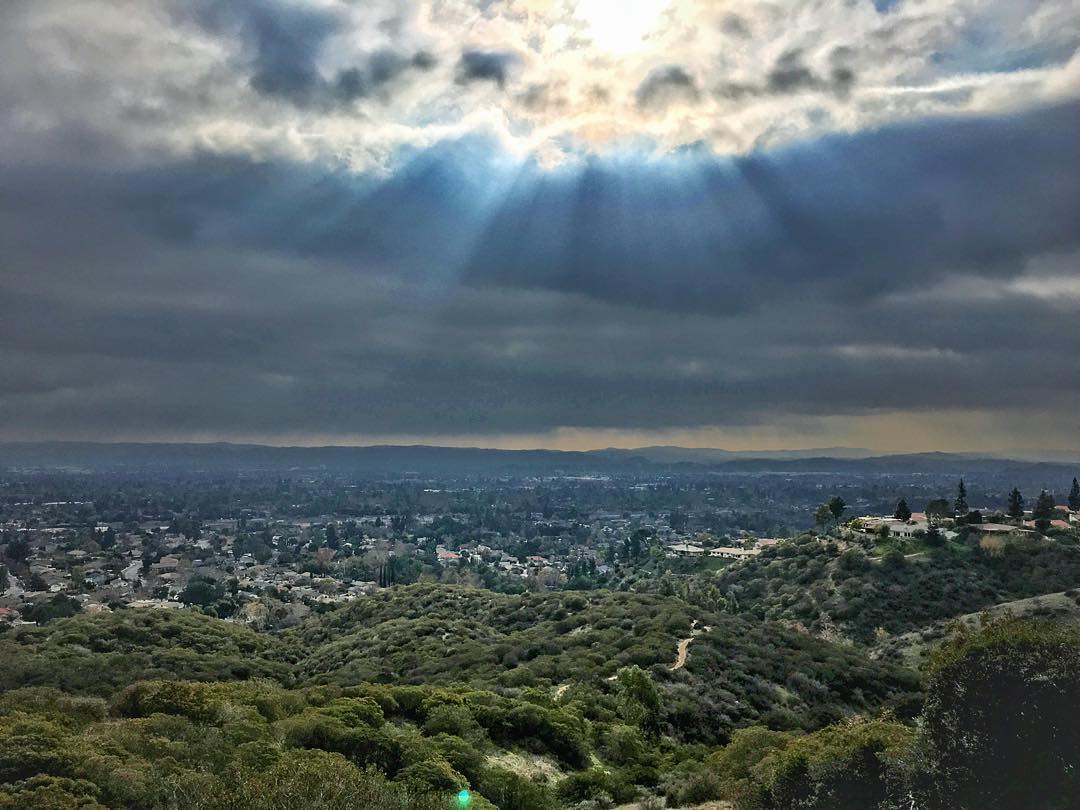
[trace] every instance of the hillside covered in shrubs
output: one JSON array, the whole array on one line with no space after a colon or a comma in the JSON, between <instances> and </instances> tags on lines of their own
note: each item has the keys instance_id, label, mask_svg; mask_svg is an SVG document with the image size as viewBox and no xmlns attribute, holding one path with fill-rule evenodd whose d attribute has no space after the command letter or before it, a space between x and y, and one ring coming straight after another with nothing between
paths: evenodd
<instances>
[{"instance_id":1,"label":"hillside covered in shrubs","mask_svg":"<svg viewBox=\"0 0 1080 810\"><path fill-rule=\"evenodd\" d=\"M263 634L195 612L130 610L58 620L44 627L8 629L0 637L0 807L101 808L448 808L461 798L474 808L599 808L638 800L676 808L716 798L734 802L738 808L883 808L1068 807L1079 789L1070 759L1080 747L1080 629L1073 623L1010 619L949 636L924 675L869 659L859 646L831 643L781 623L706 613L674 597L603 592L507 595L453 586L392 588L279 635ZM1005 787L1010 777L1030 786L1025 772L1039 773L1040 805ZM678 639L693 638L685 668L671 669ZM1007 798L987 805L988 794Z\"/></svg>"},{"instance_id":2,"label":"hillside covered in shrubs","mask_svg":"<svg viewBox=\"0 0 1080 810\"><path fill-rule=\"evenodd\" d=\"M794 622L815 632L844 636L861 643L870 643L880 634L898 634L925 627L937 621L983 610L1000 603L1073 588L1080 582L1080 548L1062 543L1050 543L1037 539L1011 541L985 549L978 544L949 543L910 557L896 551L874 557L857 547L842 550L839 544L808 536L770 548L746 563L703 576L712 591L719 594L728 611L757 619Z\"/></svg>"}]
</instances>

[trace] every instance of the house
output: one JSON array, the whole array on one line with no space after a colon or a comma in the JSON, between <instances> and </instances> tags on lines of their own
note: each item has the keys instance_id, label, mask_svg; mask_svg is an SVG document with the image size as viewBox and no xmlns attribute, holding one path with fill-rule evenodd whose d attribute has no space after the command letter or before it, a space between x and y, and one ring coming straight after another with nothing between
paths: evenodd
<instances>
[{"instance_id":1,"label":"house","mask_svg":"<svg viewBox=\"0 0 1080 810\"><path fill-rule=\"evenodd\" d=\"M1058 519L1049 520L1049 527L1056 529L1066 529L1073 528L1069 521ZM1025 526L1035 529L1037 526L1038 521L1025 521Z\"/></svg>"},{"instance_id":2,"label":"house","mask_svg":"<svg viewBox=\"0 0 1080 810\"><path fill-rule=\"evenodd\" d=\"M160 558L158 562L153 563L150 567L153 572L160 575L162 574L174 572L179 568L180 560L176 557L171 555L167 555Z\"/></svg>"},{"instance_id":3,"label":"house","mask_svg":"<svg viewBox=\"0 0 1080 810\"><path fill-rule=\"evenodd\" d=\"M980 524L970 524L970 528L986 534L1030 533L1027 529L1022 529L1012 525L995 523L982 523Z\"/></svg>"},{"instance_id":4,"label":"house","mask_svg":"<svg viewBox=\"0 0 1080 810\"><path fill-rule=\"evenodd\" d=\"M157 599L143 599L141 600L135 600L129 603L129 607L134 608L174 609L179 609L183 607L183 604L177 601Z\"/></svg>"},{"instance_id":5,"label":"house","mask_svg":"<svg viewBox=\"0 0 1080 810\"><path fill-rule=\"evenodd\" d=\"M760 554L760 549L747 549L739 547L719 547L712 549L709 553L709 557L732 559L744 559L754 557Z\"/></svg>"},{"instance_id":6,"label":"house","mask_svg":"<svg viewBox=\"0 0 1080 810\"><path fill-rule=\"evenodd\" d=\"M667 547L672 556L682 556L697 557L705 555L706 550L699 546L687 543L679 543Z\"/></svg>"},{"instance_id":7,"label":"house","mask_svg":"<svg viewBox=\"0 0 1080 810\"><path fill-rule=\"evenodd\" d=\"M895 521L889 524L890 533L901 538L911 538L915 536L916 532L927 533L931 525L925 520L916 521L914 520L907 523L903 523L899 521Z\"/></svg>"}]
</instances>

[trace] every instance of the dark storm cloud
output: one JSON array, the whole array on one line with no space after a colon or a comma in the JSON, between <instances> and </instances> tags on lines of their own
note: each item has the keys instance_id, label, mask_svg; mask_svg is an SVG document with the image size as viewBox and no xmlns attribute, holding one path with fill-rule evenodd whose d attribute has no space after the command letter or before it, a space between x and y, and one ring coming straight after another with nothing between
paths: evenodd
<instances>
[{"instance_id":1,"label":"dark storm cloud","mask_svg":"<svg viewBox=\"0 0 1080 810\"><path fill-rule=\"evenodd\" d=\"M500 88L505 87L512 70L520 61L520 57L515 53L507 51L488 51L471 49L463 52L460 57L457 70L458 81L464 84L482 81L494 82Z\"/></svg>"},{"instance_id":2,"label":"dark storm cloud","mask_svg":"<svg viewBox=\"0 0 1080 810\"><path fill-rule=\"evenodd\" d=\"M675 102L693 103L700 97L696 79L681 65L663 65L652 69L637 87L635 93L636 104L643 109L652 109L663 108Z\"/></svg>"},{"instance_id":3,"label":"dark storm cloud","mask_svg":"<svg viewBox=\"0 0 1080 810\"><path fill-rule=\"evenodd\" d=\"M848 63L853 54L847 46L833 49L827 70L819 71L812 68L805 61L803 51L797 48L786 51L775 61L760 84L722 82L715 91L719 96L736 99L748 96L781 96L807 92L824 92L843 98L847 97L857 81L857 75Z\"/></svg>"},{"instance_id":4,"label":"dark storm cloud","mask_svg":"<svg viewBox=\"0 0 1080 810\"><path fill-rule=\"evenodd\" d=\"M584 169L521 184L494 214L468 269L468 277L477 281L568 290L639 305L718 312L747 310L781 290L822 289L851 300L930 283L959 268L978 268L980 272L1012 272L1030 253L1078 246L1080 233L1074 211L1080 210L1080 184L1071 168L1080 165L1080 145L1071 134L1080 121L1080 105L1075 104L1014 117L924 122L852 136L837 136L780 152L727 160L691 155L659 165L621 164L592 160Z\"/></svg>"},{"instance_id":5,"label":"dark storm cloud","mask_svg":"<svg viewBox=\"0 0 1080 810\"><path fill-rule=\"evenodd\" d=\"M720 21L720 29L727 35L740 39L748 39L752 34L751 28L746 19L739 15L732 13L727 13Z\"/></svg>"},{"instance_id":6,"label":"dark storm cloud","mask_svg":"<svg viewBox=\"0 0 1080 810\"><path fill-rule=\"evenodd\" d=\"M435 58L422 49L409 54L385 47L361 58L360 63L325 74L319 64L325 46L332 37L348 32L347 22L339 11L300 5L283 0L252 0L248 2L223 2L182 4L174 7L178 17L191 20L209 32L231 42L240 42L249 64L251 88L262 95L287 101L301 108L327 108L351 103L374 95L411 70L427 71L435 65Z\"/></svg>"},{"instance_id":7,"label":"dark storm cloud","mask_svg":"<svg viewBox=\"0 0 1080 810\"><path fill-rule=\"evenodd\" d=\"M1079 247L1079 104L1006 117L922 122L732 160L697 152L655 161L609 158L551 171L515 163L484 138L466 138L418 153L387 178L362 177L311 165L203 155L139 170L0 165L0 240L6 247L0 278L0 410L7 435L100 434L123 425L144 437L220 430L223 434L476 433L534 431L561 425L646 428L753 423L764 415L858 414L881 409L1072 407L1080 393L1078 305L1061 310L1033 297L951 296L934 290L963 274L988 287L1009 282L1035 257L1057 253L1066 274Z\"/></svg>"},{"instance_id":8,"label":"dark storm cloud","mask_svg":"<svg viewBox=\"0 0 1080 810\"><path fill-rule=\"evenodd\" d=\"M961 270L1010 275L1031 255L1080 247L1080 184L1072 167L1080 165L1080 103L1012 116L928 121L849 136L836 136L770 153L721 160L698 150L655 161L590 158L582 165L550 171L510 161L492 141L476 136L445 143L415 155L388 178L378 180L308 165L208 156L124 174L75 172L54 180L44 191L35 170L7 169L5 183L13 200L44 200L71 182L77 200L92 195L107 212L177 245L220 245L338 259L387 268L406 276L439 278L451 270L470 283L579 293L624 304L711 313L750 311L780 290L813 289L854 301L932 284Z\"/></svg>"}]
</instances>

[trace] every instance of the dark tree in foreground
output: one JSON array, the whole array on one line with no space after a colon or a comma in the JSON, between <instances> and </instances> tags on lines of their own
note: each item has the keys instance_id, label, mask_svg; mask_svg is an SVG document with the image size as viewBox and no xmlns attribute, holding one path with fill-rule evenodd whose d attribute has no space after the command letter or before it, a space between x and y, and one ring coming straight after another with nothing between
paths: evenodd
<instances>
[{"instance_id":1,"label":"dark tree in foreground","mask_svg":"<svg viewBox=\"0 0 1080 810\"><path fill-rule=\"evenodd\" d=\"M846 503L840 496L833 496L828 502L828 507L834 521L838 524L846 508Z\"/></svg>"},{"instance_id":2,"label":"dark tree in foreground","mask_svg":"<svg viewBox=\"0 0 1080 810\"><path fill-rule=\"evenodd\" d=\"M1037 520L1052 520L1055 508L1055 502L1053 496L1046 490L1042 490L1036 502L1033 512L1033 517Z\"/></svg>"},{"instance_id":3,"label":"dark tree in foreground","mask_svg":"<svg viewBox=\"0 0 1080 810\"><path fill-rule=\"evenodd\" d=\"M1076 767L1080 743L1080 628L1076 625L1010 619L945 646L932 666L924 713L931 767L926 783L929 807L954 810L1027 810L1031 808L1074 808L1080 792L1080 768Z\"/></svg>"},{"instance_id":4,"label":"dark tree in foreground","mask_svg":"<svg viewBox=\"0 0 1080 810\"><path fill-rule=\"evenodd\" d=\"M963 516L967 514L969 510L964 480L961 478L958 484L956 497L954 502L953 509L954 513L958 516Z\"/></svg>"},{"instance_id":5,"label":"dark tree in foreground","mask_svg":"<svg viewBox=\"0 0 1080 810\"><path fill-rule=\"evenodd\" d=\"M898 502L894 513L894 517L899 520L906 522L910 520L912 515L912 512L905 499L901 498Z\"/></svg>"},{"instance_id":6,"label":"dark tree in foreground","mask_svg":"<svg viewBox=\"0 0 1080 810\"><path fill-rule=\"evenodd\" d=\"M1018 520L1023 517L1024 511L1024 500L1020 491L1018 488L1014 488L1009 495L1008 510L1008 515L1013 518Z\"/></svg>"},{"instance_id":7,"label":"dark tree in foreground","mask_svg":"<svg viewBox=\"0 0 1080 810\"><path fill-rule=\"evenodd\" d=\"M1080 481L1074 477L1072 482L1072 486L1068 498L1068 504L1070 509L1074 511L1080 511Z\"/></svg>"}]
</instances>

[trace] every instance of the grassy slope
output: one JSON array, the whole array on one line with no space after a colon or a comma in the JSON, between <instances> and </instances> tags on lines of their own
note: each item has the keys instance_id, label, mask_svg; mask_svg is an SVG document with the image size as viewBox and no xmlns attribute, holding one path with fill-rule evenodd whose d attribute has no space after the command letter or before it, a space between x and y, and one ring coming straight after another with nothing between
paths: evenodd
<instances>
[{"instance_id":1,"label":"grassy slope","mask_svg":"<svg viewBox=\"0 0 1080 810\"><path fill-rule=\"evenodd\" d=\"M955 638L962 629L975 630L985 622L984 618L997 619L1009 616L1018 617L1035 617L1080 620L1080 594L1075 590L1070 590L1000 603L983 611L969 613L952 619L939 621L921 629L885 639L874 645L870 655L876 660L889 660L912 669L923 669L935 648L945 639Z\"/></svg>"}]
</instances>

